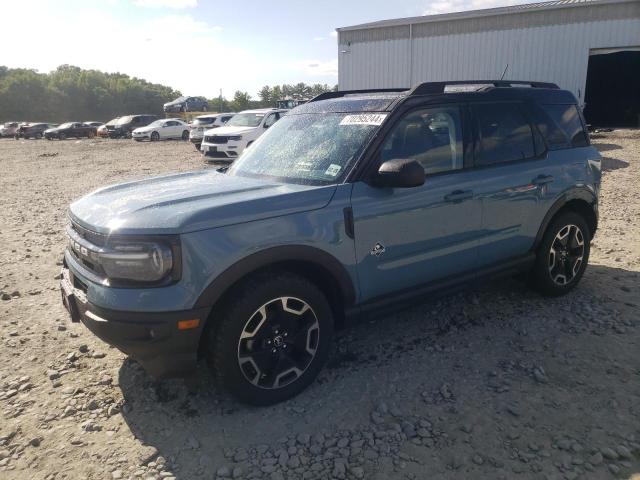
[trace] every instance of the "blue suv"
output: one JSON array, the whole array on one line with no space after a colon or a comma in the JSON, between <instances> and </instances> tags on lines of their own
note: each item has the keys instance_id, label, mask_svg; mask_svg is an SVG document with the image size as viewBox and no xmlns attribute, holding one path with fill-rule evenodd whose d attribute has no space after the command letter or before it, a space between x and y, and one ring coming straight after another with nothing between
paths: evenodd
<instances>
[{"instance_id":1,"label":"blue suv","mask_svg":"<svg viewBox=\"0 0 640 480\"><path fill-rule=\"evenodd\" d=\"M74 202L69 208L68 245L63 257L62 298L74 321L80 321L103 340L136 359L155 378L193 373L199 357L206 357L220 383L240 399L253 404L274 404L300 392L314 380L327 358L334 329L356 316L370 316L488 276L521 273L542 295L563 295L576 286L587 267L591 240L597 229L601 158L591 145L575 96L551 83L502 81L422 83L410 90L368 90L325 93L288 113L227 169L197 171L135 181L100 189Z\"/></svg>"}]
</instances>

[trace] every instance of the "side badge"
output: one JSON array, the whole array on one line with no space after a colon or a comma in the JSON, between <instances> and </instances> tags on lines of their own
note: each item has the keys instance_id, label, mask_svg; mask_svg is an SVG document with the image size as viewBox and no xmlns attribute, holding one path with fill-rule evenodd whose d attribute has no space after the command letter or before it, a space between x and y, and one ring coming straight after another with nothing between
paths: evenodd
<instances>
[{"instance_id":1,"label":"side badge","mask_svg":"<svg viewBox=\"0 0 640 480\"><path fill-rule=\"evenodd\" d=\"M379 242L377 242L372 249L371 248L370 254L374 256L379 257L383 254L384 254L386 250L384 246Z\"/></svg>"}]
</instances>

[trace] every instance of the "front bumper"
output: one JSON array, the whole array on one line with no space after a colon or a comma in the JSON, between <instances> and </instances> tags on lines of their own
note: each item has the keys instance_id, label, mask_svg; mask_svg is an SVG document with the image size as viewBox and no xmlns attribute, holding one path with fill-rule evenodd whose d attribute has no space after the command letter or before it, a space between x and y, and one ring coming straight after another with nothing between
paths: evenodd
<instances>
[{"instance_id":1,"label":"front bumper","mask_svg":"<svg viewBox=\"0 0 640 480\"><path fill-rule=\"evenodd\" d=\"M81 322L94 334L106 343L115 347L140 363L149 374L156 378L163 378L187 376L193 372L196 367L199 343L203 328L210 309L206 308L172 312L132 312L104 309L88 301L82 283L64 263L60 285L63 303L73 322ZM197 328L182 330L178 328L178 321L199 319Z\"/></svg>"},{"instance_id":2,"label":"front bumper","mask_svg":"<svg viewBox=\"0 0 640 480\"><path fill-rule=\"evenodd\" d=\"M132 133L132 138L135 140L146 140L150 139L150 133L134 133L136 132Z\"/></svg>"}]
</instances>

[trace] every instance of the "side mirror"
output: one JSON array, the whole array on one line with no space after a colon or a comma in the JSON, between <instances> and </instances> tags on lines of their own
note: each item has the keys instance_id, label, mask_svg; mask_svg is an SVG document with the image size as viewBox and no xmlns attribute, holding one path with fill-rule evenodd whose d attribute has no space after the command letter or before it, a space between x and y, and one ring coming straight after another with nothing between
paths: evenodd
<instances>
[{"instance_id":1,"label":"side mirror","mask_svg":"<svg viewBox=\"0 0 640 480\"><path fill-rule=\"evenodd\" d=\"M384 162L379 168L377 174L372 178L371 183L376 187L399 188L409 188L423 185L425 181L425 175L423 167L414 159L393 159Z\"/></svg>"}]
</instances>

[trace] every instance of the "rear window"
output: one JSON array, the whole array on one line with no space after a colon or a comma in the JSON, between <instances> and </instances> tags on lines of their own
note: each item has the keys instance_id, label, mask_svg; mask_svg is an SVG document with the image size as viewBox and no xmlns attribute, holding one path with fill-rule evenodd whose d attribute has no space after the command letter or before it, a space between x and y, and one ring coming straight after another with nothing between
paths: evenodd
<instances>
[{"instance_id":1,"label":"rear window","mask_svg":"<svg viewBox=\"0 0 640 480\"><path fill-rule=\"evenodd\" d=\"M534 138L531 128L523 113L522 108L519 104L510 103L475 104L474 109L478 125L479 139L479 149L476 164L482 166L511 162L535 157Z\"/></svg>"},{"instance_id":2,"label":"rear window","mask_svg":"<svg viewBox=\"0 0 640 480\"><path fill-rule=\"evenodd\" d=\"M537 120L538 128L545 137L551 150L575 147L583 147L589 145L588 135L585 131L581 118L576 105L570 104L546 104L540 106L540 111L537 112Z\"/></svg>"}]
</instances>

